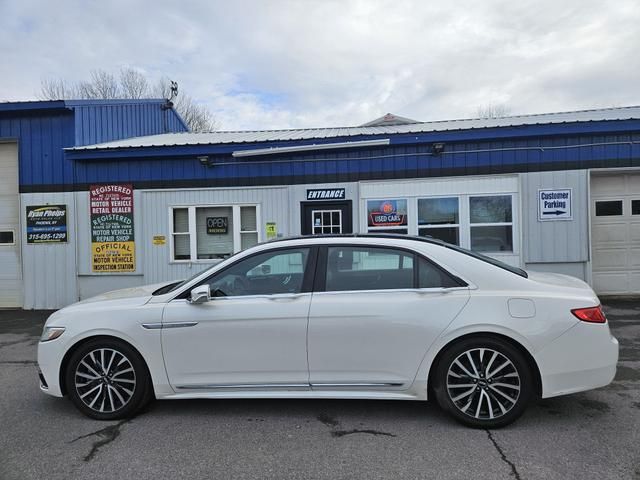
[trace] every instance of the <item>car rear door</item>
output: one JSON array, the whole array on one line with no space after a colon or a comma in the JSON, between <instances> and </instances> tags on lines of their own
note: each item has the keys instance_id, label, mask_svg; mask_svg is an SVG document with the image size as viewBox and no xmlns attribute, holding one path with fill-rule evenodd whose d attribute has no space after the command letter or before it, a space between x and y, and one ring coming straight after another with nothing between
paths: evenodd
<instances>
[{"instance_id":1,"label":"car rear door","mask_svg":"<svg viewBox=\"0 0 640 480\"><path fill-rule=\"evenodd\" d=\"M469 297L468 287L436 265L408 250L370 245L333 245L320 249L318 273L309 315L308 354L311 386L314 390L363 389L394 387L401 389L409 387L428 348L465 305Z\"/></svg>"}]
</instances>

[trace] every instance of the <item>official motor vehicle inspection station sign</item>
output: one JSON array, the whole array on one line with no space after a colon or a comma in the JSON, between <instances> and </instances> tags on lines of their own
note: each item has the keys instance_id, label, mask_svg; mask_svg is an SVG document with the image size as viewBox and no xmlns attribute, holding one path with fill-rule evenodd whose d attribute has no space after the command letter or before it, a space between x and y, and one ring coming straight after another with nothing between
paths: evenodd
<instances>
[{"instance_id":1,"label":"official motor vehicle inspection station sign","mask_svg":"<svg viewBox=\"0 0 640 480\"><path fill-rule=\"evenodd\" d=\"M133 186L129 184L123 185L91 185L90 190L90 196L92 259L92 271L99 273L124 272L135 272L135 253L133 207Z\"/></svg>"}]
</instances>

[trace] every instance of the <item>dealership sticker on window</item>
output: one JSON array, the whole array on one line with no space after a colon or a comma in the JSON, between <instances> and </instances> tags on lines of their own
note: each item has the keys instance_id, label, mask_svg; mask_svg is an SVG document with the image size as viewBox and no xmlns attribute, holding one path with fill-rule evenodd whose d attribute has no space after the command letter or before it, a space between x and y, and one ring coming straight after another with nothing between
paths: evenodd
<instances>
[{"instance_id":1,"label":"dealership sticker on window","mask_svg":"<svg viewBox=\"0 0 640 480\"><path fill-rule=\"evenodd\" d=\"M370 200L367 202L368 222L369 227L407 226L407 201L403 199L394 199L390 200Z\"/></svg>"},{"instance_id":2,"label":"dealership sticker on window","mask_svg":"<svg viewBox=\"0 0 640 480\"><path fill-rule=\"evenodd\" d=\"M538 221L564 220L572 220L572 189L559 189L557 190L538 190Z\"/></svg>"},{"instance_id":3,"label":"dealership sticker on window","mask_svg":"<svg viewBox=\"0 0 640 480\"><path fill-rule=\"evenodd\" d=\"M26 218L27 244L50 243L63 243L67 242L67 214L66 205L31 205L26 207Z\"/></svg>"}]
</instances>

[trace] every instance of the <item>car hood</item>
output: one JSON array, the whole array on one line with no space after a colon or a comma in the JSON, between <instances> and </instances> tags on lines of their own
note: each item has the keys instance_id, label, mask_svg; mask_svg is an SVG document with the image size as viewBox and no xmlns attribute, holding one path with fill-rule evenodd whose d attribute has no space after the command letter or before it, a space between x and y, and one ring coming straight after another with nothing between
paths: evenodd
<instances>
[{"instance_id":1,"label":"car hood","mask_svg":"<svg viewBox=\"0 0 640 480\"><path fill-rule=\"evenodd\" d=\"M145 305L152 297L152 293L161 287L175 282L164 282L162 283L147 285L111 291L88 298L68 306L62 310L66 310L78 308L93 307L98 303L134 306Z\"/></svg>"}]
</instances>

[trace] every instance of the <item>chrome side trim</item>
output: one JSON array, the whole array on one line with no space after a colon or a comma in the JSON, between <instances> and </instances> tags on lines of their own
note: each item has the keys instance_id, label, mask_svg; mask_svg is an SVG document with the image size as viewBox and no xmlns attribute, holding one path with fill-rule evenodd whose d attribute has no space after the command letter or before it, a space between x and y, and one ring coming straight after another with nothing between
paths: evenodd
<instances>
[{"instance_id":1,"label":"chrome side trim","mask_svg":"<svg viewBox=\"0 0 640 480\"><path fill-rule=\"evenodd\" d=\"M176 389L185 390L200 390L207 389L205 390L224 389L249 389L258 388L262 389L269 388L303 388L307 389L311 386L308 384L197 384L195 385L181 385L175 386Z\"/></svg>"},{"instance_id":2,"label":"chrome side trim","mask_svg":"<svg viewBox=\"0 0 640 480\"><path fill-rule=\"evenodd\" d=\"M347 387L399 387L405 385L402 383L390 382L388 383L312 383L311 386L314 387L326 388Z\"/></svg>"},{"instance_id":3,"label":"chrome side trim","mask_svg":"<svg viewBox=\"0 0 640 480\"><path fill-rule=\"evenodd\" d=\"M183 390L206 390L229 389L296 389L302 388L306 389L310 388L335 388L356 387L361 388L384 387L402 387L404 383L390 382L388 383L320 383L310 384L285 383L279 384L207 384L179 385L175 386L176 389Z\"/></svg>"},{"instance_id":4,"label":"chrome side trim","mask_svg":"<svg viewBox=\"0 0 640 480\"><path fill-rule=\"evenodd\" d=\"M197 322L168 322L162 324L162 328L176 328L191 327L195 326L199 323Z\"/></svg>"},{"instance_id":5,"label":"chrome side trim","mask_svg":"<svg viewBox=\"0 0 640 480\"><path fill-rule=\"evenodd\" d=\"M148 329L161 329L162 327L162 323L160 322L156 322L158 323L143 323L142 326L143 328Z\"/></svg>"},{"instance_id":6,"label":"chrome side trim","mask_svg":"<svg viewBox=\"0 0 640 480\"><path fill-rule=\"evenodd\" d=\"M152 323L145 323L141 326L146 329L152 329L175 328L179 328L196 326L199 322L169 322L167 323L156 322Z\"/></svg>"}]
</instances>

